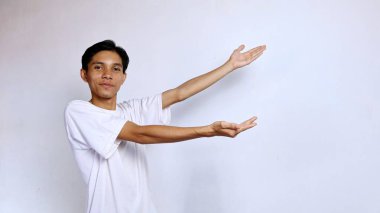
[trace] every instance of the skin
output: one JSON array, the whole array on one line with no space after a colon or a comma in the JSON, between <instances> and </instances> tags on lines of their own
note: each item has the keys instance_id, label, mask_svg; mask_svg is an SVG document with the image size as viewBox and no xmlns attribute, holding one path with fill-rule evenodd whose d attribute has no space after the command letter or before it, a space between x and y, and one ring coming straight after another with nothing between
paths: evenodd
<instances>
[{"instance_id":1,"label":"skin","mask_svg":"<svg viewBox=\"0 0 380 213\"><path fill-rule=\"evenodd\" d=\"M122 85L125 81L127 76L123 71L122 61L120 57L116 52L110 51L101 51L94 55L88 65L88 70L81 69L81 77L84 81L88 83L91 91L92 99L89 101L93 104L99 107L110 110L116 110L116 105L117 93Z\"/></svg>"},{"instance_id":2,"label":"skin","mask_svg":"<svg viewBox=\"0 0 380 213\"><path fill-rule=\"evenodd\" d=\"M181 127L158 125L149 125L141 126L129 121L123 127L118 137L120 139L144 144L178 142L202 137L209 137L218 136L235 137L240 133L257 125L254 121L258 118L254 116L239 124L225 121L217 121L209 125L194 127ZM122 68L122 61L120 57L116 52L110 51L101 51L94 55L88 66L88 70L81 69L81 76L84 81L88 83L92 96L91 103L99 107L110 110L116 110L116 105L117 93L128 75L123 73ZM266 48L266 45L259 46L243 53L244 45L240 45L237 49L235 49L228 60L221 66L209 72L189 80L177 87L166 91L162 93L162 109L174 104L183 101L207 88L235 70L251 63L263 54Z\"/></svg>"}]
</instances>

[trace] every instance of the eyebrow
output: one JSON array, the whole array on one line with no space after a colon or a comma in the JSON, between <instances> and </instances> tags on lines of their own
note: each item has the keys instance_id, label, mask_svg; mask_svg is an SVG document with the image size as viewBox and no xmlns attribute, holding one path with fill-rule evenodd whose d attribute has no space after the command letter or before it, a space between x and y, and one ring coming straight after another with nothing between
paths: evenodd
<instances>
[{"instance_id":1,"label":"eyebrow","mask_svg":"<svg viewBox=\"0 0 380 213\"><path fill-rule=\"evenodd\" d=\"M98 64L103 65L106 63L96 61L92 63L91 62L91 66L93 64ZM113 65L121 66L122 68L122 64L118 63L113 63Z\"/></svg>"}]
</instances>

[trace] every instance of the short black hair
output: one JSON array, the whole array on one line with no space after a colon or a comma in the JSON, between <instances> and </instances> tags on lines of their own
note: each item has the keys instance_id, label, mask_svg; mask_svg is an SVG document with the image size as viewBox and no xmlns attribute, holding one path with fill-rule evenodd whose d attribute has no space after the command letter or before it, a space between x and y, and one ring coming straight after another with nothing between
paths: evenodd
<instances>
[{"instance_id":1,"label":"short black hair","mask_svg":"<svg viewBox=\"0 0 380 213\"><path fill-rule=\"evenodd\" d=\"M122 61L123 69L123 73L125 73L129 63L129 58L126 52L122 47L118 46L116 46L115 42L111 40L105 40L100 42L99 42L86 49L86 50L83 55L81 60L82 64L82 69L86 70L87 72L88 68L88 65L94 55L101 51L107 50L116 52L120 57Z\"/></svg>"}]
</instances>

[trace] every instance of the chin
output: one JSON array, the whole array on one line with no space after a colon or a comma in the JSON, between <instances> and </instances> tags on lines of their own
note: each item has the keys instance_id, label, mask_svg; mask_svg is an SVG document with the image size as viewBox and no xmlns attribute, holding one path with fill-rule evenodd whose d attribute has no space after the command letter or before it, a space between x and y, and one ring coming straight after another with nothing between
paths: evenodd
<instances>
[{"instance_id":1,"label":"chin","mask_svg":"<svg viewBox=\"0 0 380 213\"><path fill-rule=\"evenodd\" d=\"M114 91L100 90L101 91L97 90L99 91L93 91L92 94L101 99L109 99L113 98L118 94Z\"/></svg>"},{"instance_id":2,"label":"chin","mask_svg":"<svg viewBox=\"0 0 380 213\"><path fill-rule=\"evenodd\" d=\"M103 95L99 97L106 99L110 99L116 96L114 95Z\"/></svg>"},{"instance_id":3,"label":"chin","mask_svg":"<svg viewBox=\"0 0 380 213\"><path fill-rule=\"evenodd\" d=\"M110 99L116 96L116 94L104 93L100 93L102 94L97 94L98 97L104 99Z\"/></svg>"}]
</instances>

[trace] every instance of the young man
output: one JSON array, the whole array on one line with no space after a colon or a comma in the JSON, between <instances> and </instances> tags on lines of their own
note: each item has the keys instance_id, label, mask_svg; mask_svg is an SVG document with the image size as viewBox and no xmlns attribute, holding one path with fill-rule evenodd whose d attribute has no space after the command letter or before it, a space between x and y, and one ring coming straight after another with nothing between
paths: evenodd
<instances>
[{"instance_id":1,"label":"young man","mask_svg":"<svg viewBox=\"0 0 380 213\"><path fill-rule=\"evenodd\" d=\"M126 71L129 61L128 55L122 47L117 47L113 41L107 40L95 44L87 49L82 57L81 78L88 83L92 97L90 101L73 100L67 106L65 112L65 119L67 134L77 162L88 189L88 199L87 212L95 213L156 212L154 205L151 199L147 178L147 168L145 154L145 144L177 142L203 137L222 136L233 137L246 130L255 126L256 117L251 118L244 122L239 124L222 121L218 121L208 125L196 127L184 127L166 126L170 121L170 105L182 101L205 89L236 69L249 64L261 55L266 47L260 46L243 53L244 45L235 50L225 64L207 73L192 79L173 89L151 96L138 99L133 99L116 104L117 93L127 77Z\"/></svg>"}]
</instances>

